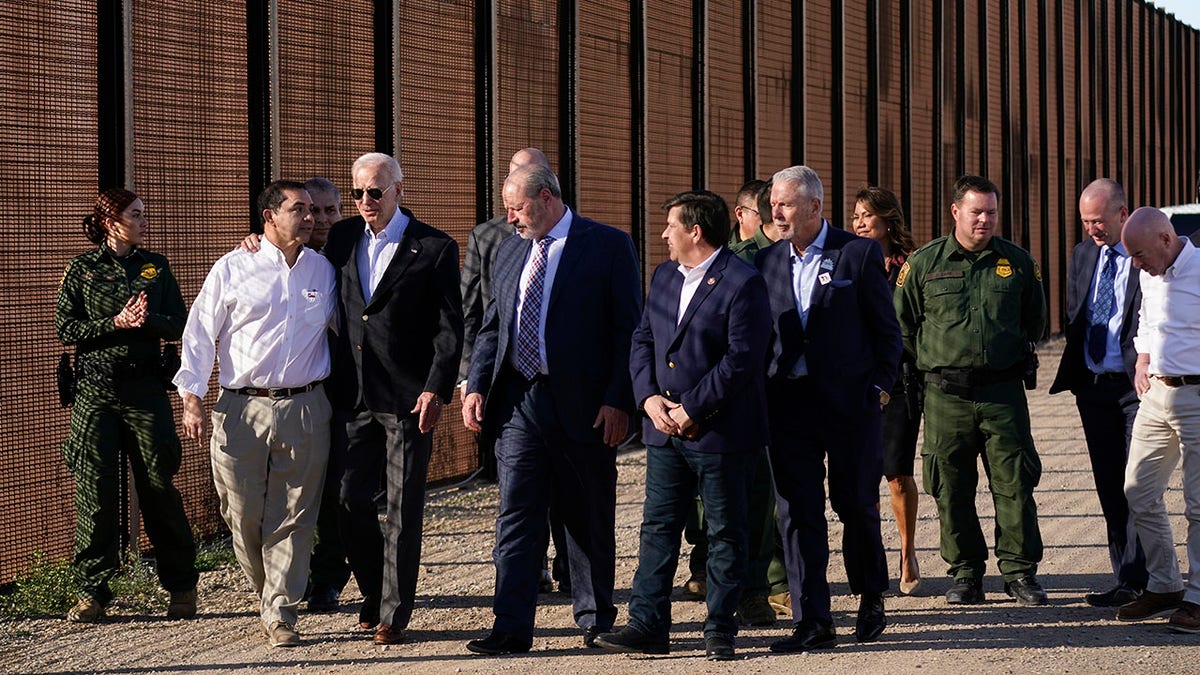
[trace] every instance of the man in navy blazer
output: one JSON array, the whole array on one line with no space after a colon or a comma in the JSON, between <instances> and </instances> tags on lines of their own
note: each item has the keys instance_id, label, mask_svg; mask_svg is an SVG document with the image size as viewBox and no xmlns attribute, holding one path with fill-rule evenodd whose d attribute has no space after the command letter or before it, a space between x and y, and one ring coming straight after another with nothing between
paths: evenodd
<instances>
[{"instance_id":1,"label":"man in navy blazer","mask_svg":"<svg viewBox=\"0 0 1200 675\"><path fill-rule=\"evenodd\" d=\"M626 436L633 400L628 368L630 338L641 311L640 274L631 238L623 232L579 216L563 204L557 176L546 166L526 165L509 174L502 193L508 217L520 236L503 240L496 254L491 297L476 339L463 407L464 425L477 432L486 427L495 434L500 503L495 546L496 586L493 604L495 619L490 636L467 643L471 652L488 655L523 652L531 648L541 559L544 552L548 507L552 500L565 525L575 619L590 647L598 634L610 630L617 612L612 602L615 570L615 448Z\"/></svg>"},{"instance_id":2,"label":"man in navy blazer","mask_svg":"<svg viewBox=\"0 0 1200 675\"><path fill-rule=\"evenodd\" d=\"M774 340L769 354L767 390L771 440L769 451L775 483L793 615L793 635L771 644L772 652L795 652L836 646L826 571L829 556L824 495L825 462L828 458L830 503L844 525L843 552L851 591L861 597L854 635L861 643L877 639L886 625L882 596L888 587L888 570L881 538L878 488L882 475L882 410L895 379L902 346L881 248L875 242L832 227L822 217L823 187L815 170L799 165L775 173L771 195L772 217L784 238L757 255L756 262L767 284L774 324Z\"/></svg>"},{"instance_id":3,"label":"man in navy blazer","mask_svg":"<svg viewBox=\"0 0 1200 675\"><path fill-rule=\"evenodd\" d=\"M426 476L432 449L432 432L444 404L453 394L463 334L457 243L446 234L422 222L398 204L403 194L403 175L398 162L384 153L367 153L352 164L352 196L361 215L334 224L323 252L337 270L341 330L334 341L332 373L327 386L335 410L330 463L340 484L342 539L364 599L359 619L361 629L377 627L373 639L378 645L402 642L413 608L419 566ZM386 519L381 525L375 500L382 480L386 488Z\"/></svg>"},{"instance_id":4,"label":"man in navy blazer","mask_svg":"<svg viewBox=\"0 0 1200 675\"><path fill-rule=\"evenodd\" d=\"M732 660L737 624L734 615L743 588L748 548L747 490L752 471L767 442L763 369L771 323L766 287L758 272L725 247L730 228L728 207L721 197L705 190L678 194L664 203L669 215L663 235L671 258L657 267L651 281L648 303L633 338L630 363L635 399L646 415L642 435L647 447L646 489L638 567L633 582L628 624L622 631L598 636L596 644L615 651L667 654L671 622L670 599L683 528L698 491L704 504L707 542L707 616L703 628L709 660Z\"/></svg>"},{"instance_id":5,"label":"man in navy blazer","mask_svg":"<svg viewBox=\"0 0 1200 675\"><path fill-rule=\"evenodd\" d=\"M1137 333L1141 294L1139 275L1120 239L1128 213L1125 193L1120 183L1103 177L1087 185L1079 199L1080 219L1090 239L1074 246L1068 273L1066 343L1050 394L1069 390L1075 395L1101 508L1106 524L1108 545L1115 583L1108 591L1085 594L1085 601L1092 606L1116 607L1136 600L1144 590L1148 579L1145 557L1135 531L1124 491L1125 471L1132 431L1140 402L1133 385L1137 353L1132 340ZM1106 275L1104 266L1112 264L1111 271ZM1106 311L1097 309L1098 304L1110 308ZM1097 316L1098 310L1108 316Z\"/></svg>"}]
</instances>

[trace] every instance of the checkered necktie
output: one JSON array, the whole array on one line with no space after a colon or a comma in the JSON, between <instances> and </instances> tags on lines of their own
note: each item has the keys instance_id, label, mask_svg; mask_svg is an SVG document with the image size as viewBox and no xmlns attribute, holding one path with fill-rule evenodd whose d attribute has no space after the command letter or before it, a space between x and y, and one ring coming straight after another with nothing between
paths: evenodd
<instances>
[{"instance_id":1,"label":"checkered necktie","mask_svg":"<svg viewBox=\"0 0 1200 675\"><path fill-rule=\"evenodd\" d=\"M549 247L554 242L554 237L546 236L536 242L529 279L525 289L524 298L520 312L516 345L517 349L517 369L526 379L532 379L537 376L540 370L540 345L539 330L547 261Z\"/></svg>"},{"instance_id":2,"label":"checkered necktie","mask_svg":"<svg viewBox=\"0 0 1200 675\"><path fill-rule=\"evenodd\" d=\"M1098 283L1095 300L1092 310L1088 339L1088 350L1093 362L1098 365L1103 363L1106 351L1108 330L1108 323L1114 312L1115 306L1115 293L1114 282L1116 274L1116 264L1115 259L1117 252L1111 246L1106 253L1106 259L1102 267Z\"/></svg>"}]
</instances>

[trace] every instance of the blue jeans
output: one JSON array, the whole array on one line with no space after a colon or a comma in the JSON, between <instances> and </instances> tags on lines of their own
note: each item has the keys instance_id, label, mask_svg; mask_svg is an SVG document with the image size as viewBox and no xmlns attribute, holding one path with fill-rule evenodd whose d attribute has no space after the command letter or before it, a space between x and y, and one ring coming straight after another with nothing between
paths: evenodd
<instances>
[{"instance_id":1,"label":"blue jeans","mask_svg":"<svg viewBox=\"0 0 1200 675\"><path fill-rule=\"evenodd\" d=\"M744 453L702 453L685 449L681 440L673 439L667 446L647 446L646 491L639 554L639 566L634 578L629 609L631 626L658 639L667 640L671 623L670 598L679 555L681 533L697 492L704 504L708 545L707 576L707 617L704 624L704 636L733 637L738 632L734 614L742 592L747 559L747 461Z\"/></svg>"}]
</instances>

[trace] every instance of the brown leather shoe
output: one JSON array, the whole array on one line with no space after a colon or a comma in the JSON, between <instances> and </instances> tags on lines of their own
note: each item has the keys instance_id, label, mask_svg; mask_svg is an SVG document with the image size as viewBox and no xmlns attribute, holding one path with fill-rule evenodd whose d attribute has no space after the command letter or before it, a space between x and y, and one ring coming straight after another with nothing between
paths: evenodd
<instances>
[{"instance_id":1,"label":"brown leather shoe","mask_svg":"<svg viewBox=\"0 0 1200 675\"><path fill-rule=\"evenodd\" d=\"M399 628L394 628L389 624L380 624L374 634L373 640L375 644L382 645L390 645L403 643L406 639L406 635L404 630Z\"/></svg>"},{"instance_id":2,"label":"brown leather shoe","mask_svg":"<svg viewBox=\"0 0 1200 675\"><path fill-rule=\"evenodd\" d=\"M1188 633L1192 634L1196 633L1200 633L1200 605L1190 602L1184 601L1179 608L1168 620L1168 627L1177 632Z\"/></svg>"},{"instance_id":3,"label":"brown leather shoe","mask_svg":"<svg viewBox=\"0 0 1200 675\"><path fill-rule=\"evenodd\" d=\"M98 622L105 617L105 608L96 600L89 597L83 597L68 611L66 617L68 621L79 623L94 623Z\"/></svg>"},{"instance_id":4,"label":"brown leather shoe","mask_svg":"<svg viewBox=\"0 0 1200 675\"><path fill-rule=\"evenodd\" d=\"M170 592L170 601L167 610L167 617L171 619L191 619L197 614L197 596L195 588L188 591L178 592Z\"/></svg>"},{"instance_id":5,"label":"brown leather shoe","mask_svg":"<svg viewBox=\"0 0 1200 675\"><path fill-rule=\"evenodd\" d=\"M1183 590L1172 592L1160 593L1147 590L1137 599L1120 607L1116 616L1117 620L1125 622L1138 622L1171 615L1180 608L1184 592Z\"/></svg>"}]
</instances>

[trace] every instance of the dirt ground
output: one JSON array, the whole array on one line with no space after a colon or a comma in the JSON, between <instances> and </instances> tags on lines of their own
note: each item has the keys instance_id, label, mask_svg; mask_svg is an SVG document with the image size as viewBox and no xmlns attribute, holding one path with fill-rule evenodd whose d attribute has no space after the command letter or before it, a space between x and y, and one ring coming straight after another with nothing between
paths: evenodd
<instances>
[{"instance_id":1,"label":"dirt ground","mask_svg":"<svg viewBox=\"0 0 1200 675\"><path fill-rule=\"evenodd\" d=\"M993 563L985 581L986 605L950 608L942 597L949 585L937 547L937 519L932 501L923 495L917 537L924 582L921 597L888 597L889 626L879 642L859 646L852 636L856 599L849 596L838 545L841 530L832 511L827 511L834 550L829 569L840 643L834 650L798 655L771 655L768 644L787 632L786 620L771 628L745 629L738 638L739 661L718 664L705 661L700 633L703 604L675 597L671 655L660 657L627 656L583 648L580 630L572 624L569 600L558 594L541 595L533 649L528 655L480 658L465 651L465 641L485 635L491 623L490 605L494 576L491 560L497 492L494 486L476 484L432 495L427 508L422 570L408 644L379 649L355 625L360 596L352 582L342 595L344 607L338 614L301 614L302 647L286 650L267 647L246 581L235 567L202 575L200 617L184 623L157 617L118 615L99 625L81 626L50 618L0 623L0 671L27 673L387 673L602 673L923 672L1109 672L1196 673L1200 668L1200 636L1173 634L1161 623L1126 625L1113 620L1113 610L1092 608L1082 602L1083 593L1111 585L1104 531L1073 399L1068 393L1050 398L1046 393L1062 344L1051 342L1042 355L1041 388L1030 395L1035 437L1045 466L1037 497L1046 554L1038 575L1051 596L1047 608L1021 608L1005 596ZM622 625L636 560L644 475L644 450L620 455L617 515L617 599ZM1177 473L1168 495L1180 558L1186 562L1182 500ZM884 533L890 564L898 566L898 539L889 509L885 507ZM990 531L992 508L984 485L977 499L986 532ZM676 585L687 576L684 558Z\"/></svg>"}]
</instances>

